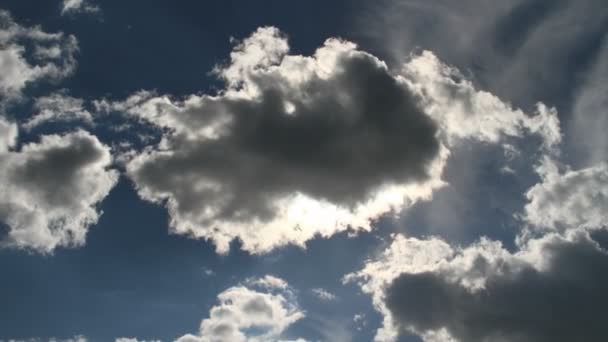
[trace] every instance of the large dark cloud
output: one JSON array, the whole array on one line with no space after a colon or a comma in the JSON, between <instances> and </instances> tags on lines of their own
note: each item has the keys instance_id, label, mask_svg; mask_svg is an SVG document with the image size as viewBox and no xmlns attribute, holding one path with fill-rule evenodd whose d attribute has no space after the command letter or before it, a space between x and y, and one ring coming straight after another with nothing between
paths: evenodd
<instances>
[{"instance_id":1,"label":"large dark cloud","mask_svg":"<svg viewBox=\"0 0 608 342\"><path fill-rule=\"evenodd\" d=\"M608 285L608 256L605 250L599 248L594 241L588 238L582 238L573 242L560 240L547 242L542 250L546 267L540 270L527 264L519 265L507 262L501 265L500 270L487 278L483 289L474 291L454 281L443 272L428 272L413 274L403 274L395 279L386 292L386 304L396 321L403 327L421 332L446 329L450 335L460 341L474 342L481 341L540 342L577 341L604 341L608 332L604 317L605 308L608 303L608 293L604 290ZM472 272L487 273L483 268L492 267L482 256L475 261Z\"/></svg>"},{"instance_id":2,"label":"large dark cloud","mask_svg":"<svg viewBox=\"0 0 608 342\"><path fill-rule=\"evenodd\" d=\"M400 77L392 74L383 63L371 55L356 49L354 44L330 38L312 57L287 55L287 42L275 28L262 28L234 49L230 64L217 70L227 83L227 88L217 96L192 96L180 102L163 97L151 97L144 94L117 106L167 129L167 133L159 149L141 154L128 165L128 171L143 196L155 200L168 198L174 224L187 221L190 227L176 230L211 229L221 220L241 223L270 221L280 213L279 201L302 195L315 200L351 210L373 198L383 187L423 182L431 178L430 165L438 159L440 148L436 124L422 109L420 102Z\"/></svg>"},{"instance_id":3,"label":"large dark cloud","mask_svg":"<svg viewBox=\"0 0 608 342\"><path fill-rule=\"evenodd\" d=\"M413 96L370 56L362 54L354 57L341 56L337 66L339 70L327 79L314 78L301 86L302 92L294 94L276 84L264 84L260 96L256 100L222 99L220 105L229 117L230 123L223 136L209 141L191 141L177 137L172 142L175 153L167 157L158 156L153 164L145 164L133 174L137 181L155 187L161 191L173 191L184 211L205 205L207 198L182 180L200 176L222 184L222 191L230 194L230 199L218 216L229 218L239 217L247 219L272 215L269 199L299 192L332 202L351 206L367 198L373 190L384 184L421 180L427 177L427 166L438 153L439 144L435 136L436 129L431 119L424 114ZM296 107L293 113L285 112L285 101ZM168 174L181 174L182 178L167 177ZM199 110L204 115L204 103ZM212 191L207 196L217 196Z\"/></svg>"}]
</instances>

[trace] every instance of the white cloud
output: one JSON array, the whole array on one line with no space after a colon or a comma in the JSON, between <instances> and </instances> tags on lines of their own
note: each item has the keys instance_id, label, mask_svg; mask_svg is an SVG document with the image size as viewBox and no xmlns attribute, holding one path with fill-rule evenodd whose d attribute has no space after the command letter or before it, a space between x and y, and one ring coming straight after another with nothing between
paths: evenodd
<instances>
[{"instance_id":1,"label":"white cloud","mask_svg":"<svg viewBox=\"0 0 608 342\"><path fill-rule=\"evenodd\" d=\"M50 95L41 97L36 99L34 105L35 114L27 122L23 124L24 128L29 130L42 124L48 122L68 122L77 121L89 125L93 125L93 118L90 112L84 108L84 100L69 96L62 93L55 93Z\"/></svg>"},{"instance_id":2,"label":"white cloud","mask_svg":"<svg viewBox=\"0 0 608 342\"><path fill-rule=\"evenodd\" d=\"M281 336L287 328L305 316L304 312L299 308L292 290L288 287L282 287L285 281L274 277L270 278L266 277L259 280L259 284L265 284L269 278L273 286L279 279L282 286L270 288L263 286L259 289L255 289L256 285L245 286L241 285L229 288L218 295L219 303L210 309L209 316L201 322L200 331L197 335L188 334L179 338L177 342L218 342L222 341L241 342L270 342L281 341ZM248 282L256 283L255 279Z\"/></svg>"},{"instance_id":3,"label":"white cloud","mask_svg":"<svg viewBox=\"0 0 608 342\"><path fill-rule=\"evenodd\" d=\"M537 169L541 177L541 181L530 189L526 195L529 202L526 206L523 216L526 222L538 228L553 229L561 230L573 227L583 227L589 229L599 229L608 227L608 166L604 163L580 170L566 170L560 173L559 166L553 160L546 158Z\"/></svg>"},{"instance_id":4,"label":"white cloud","mask_svg":"<svg viewBox=\"0 0 608 342\"><path fill-rule=\"evenodd\" d=\"M556 111L539 103L535 115L531 116L518 109L513 108L489 92L476 90L470 81L466 80L458 70L444 64L430 51L424 51L420 54L412 57L410 61L404 64L402 71L403 75L413 89L424 99L426 112L436 120L441 127L441 131L449 145L456 143L454 139L473 139L483 142L498 143L506 137L521 137L529 133L539 134L543 139L544 146L548 149L553 149L561 142L561 132Z\"/></svg>"},{"instance_id":5,"label":"white cloud","mask_svg":"<svg viewBox=\"0 0 608 342\"><path fill-rule=\"evenodd\" d=\"M20 149L12 150L0 150L0 220L8 226L7 239L1 243L6 246L31 249L44 253L51 253L58 246L69 247L84 245L88 227L97 222L100 214L95 206L103 200L117 181L118 173L108 169L112 160L108 147L99 142L97 138L84 131L78 131L64 135L46 135L41 137L39 142L34 142L23 145Z\"/></svg>"},{"instance_id":6,"label":"white cloud","mask_svg":"<svg viewBox=\"0 0 608 342\"><path fill-rule=\"evenodd\" d=\"M61 7L61 15L73 14L80 13L98 13L100 10L99 6L91 4L89 0L63 0Z\"/></svg>"},{"instance_id":7,"label":"white cloud","mask_svg":"<svg viewBox=\"0 0 608 342\"><path fill-rule=\"evenodd\" d=\"M5 101L18 98L28 83L43 79L59 79L70 75L76 67L75 54L78 50L77 40L74 36L61 33L46 33L38 27L25 27L18 24L14 21L8 12L0 10L0 100ZM33 46L33 53L26 53L26 46Z\"/></svg>"},{"instance_id":8,"label":"white cloud","mask_svg":"<svg viewBox=\"0 0 608 342\"><path fill-rule=\"evenodd\" d=\"M312 289L311 290L312 294L320 300L323 301L333 301L337 299L336 295L322 288L314 288Z\"/></svg>"}]
</instances>

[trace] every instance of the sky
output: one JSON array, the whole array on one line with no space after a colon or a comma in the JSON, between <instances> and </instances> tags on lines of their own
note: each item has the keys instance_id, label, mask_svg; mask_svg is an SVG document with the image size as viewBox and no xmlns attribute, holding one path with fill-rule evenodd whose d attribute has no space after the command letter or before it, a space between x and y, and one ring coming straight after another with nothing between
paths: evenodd
<instances>
[{"instance_id":1,"label":"sky","mask_svg":"<svg viewBox=\"0 0 608 342\"><path fill-rule=\"evenodd\" d=\"M0 0L0 341L131 342L154 341L203 342L515 342L606 341L605 310L608 303L608 138L608 6L604 0L448 0L222 1Z\"/></svg>"}]
</instances>

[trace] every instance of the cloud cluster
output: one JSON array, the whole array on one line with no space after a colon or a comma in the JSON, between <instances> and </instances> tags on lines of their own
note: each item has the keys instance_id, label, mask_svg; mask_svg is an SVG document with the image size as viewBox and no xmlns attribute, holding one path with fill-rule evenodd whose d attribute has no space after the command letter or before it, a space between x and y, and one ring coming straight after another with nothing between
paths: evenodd
<instances>
[{"instance_id":1,"label":"cloud cluster","mask_svg":"<svg viewBox=\"0 0 608 342\"><path fill-rule=\"evenodd\" d=\"M506 250L500 242L482 238L476 243L465 248L455 247L438 238L418 239L397 235L382 254L366 263L360 271L347 275L345 281L358 281L364 292L370 294L377 310L383 314L384 321L376 336L376 341L395 341L402 330L418 334L427 342L464 341L518 341L570 341L582 338L586 341L602 341L608 332L602 320L603 309L608 303L604 289L607 285L608 252L599 232L605 232L607 218L605 213L608 183L608 172L604 163L578 171L561 166L546 154L537 167L540 182L530 188L526 194L528 201L521 216L524 225L517 238L515 251Z\"/></svg>"},{"instance_id":2,"label":"cloud cluster","mask_svg":"<svg viewBox=\"0 0 608 342\"><path fill-rule=\"evenodd\" d=\"M419 334L426 341L470 341L474 342L491 341L570 341L582 338L588 341L602 341L608 331L603 323L602 312L608 301L603 289L607 286L608 254L585 230L571 230L565 235L553 234L529 240L516 252L512 253L504 249L500 243L483 239L478 243L463 249L456 249L437 239L422 240L397 236L389 248L376 260L369 262L361 272L349 275L349 279L361 279L363 291L372 294L376 306L384 315L384 324L376 336L376 341L394 341L402 329Z\"/></svg>"},{"instance_id":3,"label":"cloud cluster","mask_svg":"<svg viewBox=\"0 0 608 342\"><path fill-rule=\"evenodd\" d=\"M143 199L167 204L171 215L171 226L175 232L213 240L219 252L227 252L231 239L240 238L244 249L254 253L263 252L288 243L301 244L316 235L327 236L346 229L370 229L371 220L393 209L398 210L418 199L428 197L433 187L439 186L439 174L445 155L437 135L437 124L427 115L403 78L390 72L385 64L373 56L358 49L353 43L330 38L311 57L289 55L286 38L275 28L261 28L235 47L229 65L216 67L216 73L226 82L226 88L217 95L193 95L181 100L141 92L112 108L122 110L165 129L166 133L160 145L137 156L126 167Z\"/></svg>"},{"instance_id":4,"label":"cloud cluster","mask_svg":"<svg viewBox=\"0 0 608 342\"><path fill-rule=\"evenodd\" d=\"M287 328L305 316L304 312L299 308L292 290L284 280L271 276L266 276L259 279L249 279L249 285L241 285L229 288L218 295L219 303L210 310L209 317L202 321L199 334L195 335L188 334L179 338L178 342L217 342L222 341L245 342L273 342L281 340L281 336Z\"/></svg>"},{"instance_id":5,"label":"cloud cluster","mask_svg":"<svg viewBox=\"0 0 608 342\"><path fill-rule=\"evenodd\" d=\"M105 198L118 179L118 172L108 169L112 160L109 148L101 143L97 138L84 131L78 131L63 135L43 135L38 142L28 143L15 150L17 135L16 125L0 120L0 162L0 219L8 228L2 244L6 246L31 249L47 254L60 246L79 246L84 244L88 226L97 222L99 215L96 205Z\"/></svg>"},{"instance_id":6,"label":"cloud cluster","mask_svg":"<svg viewBox=\"0 0 608 342\"><path fill-rule=\"evenodd\" d=\"M44 79L61 79L71 74L76 66L75 54L78 50L77 40L74 36L61 33L48 33L43 31L38 27L25 27L18 24L14 21L8 12L0 10L0 101L5 102L19 97L23 89L31 82Z\"/></svg>"}]
</instances>

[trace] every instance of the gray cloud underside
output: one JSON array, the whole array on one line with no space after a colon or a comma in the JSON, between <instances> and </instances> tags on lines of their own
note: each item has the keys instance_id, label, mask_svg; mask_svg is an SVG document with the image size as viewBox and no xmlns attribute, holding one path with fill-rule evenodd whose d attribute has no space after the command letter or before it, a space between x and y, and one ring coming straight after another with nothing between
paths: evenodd
<instances>
[{"instance_id":1,"label":"gray cloud underside","mask_svg":"<svg viewBox=\"0 0 608 342\"><path fill-rule=\"evenodd\" d=\"M427 272L415 274L404 274L395 279L386 292L386 304L396 320L403 326L420 332L445 329L458 341L477 342L488 341L503 342L597 341L604 341L608 331L604 318L605 307L608 303L608 295L604 289L608 286L608 253L587 237L582 237L577 241L553 241L546 243L542 250L545 261L548 265L542 270L538 270L529 265L519 265L506 262L500 265L499 273L490 276L486 281L484 290L473 291L453 281L440 272ZM467 272L476 273L485 273L484 268L493 267L483 257L479 257Z\"/></svg>"}]
</instances>

